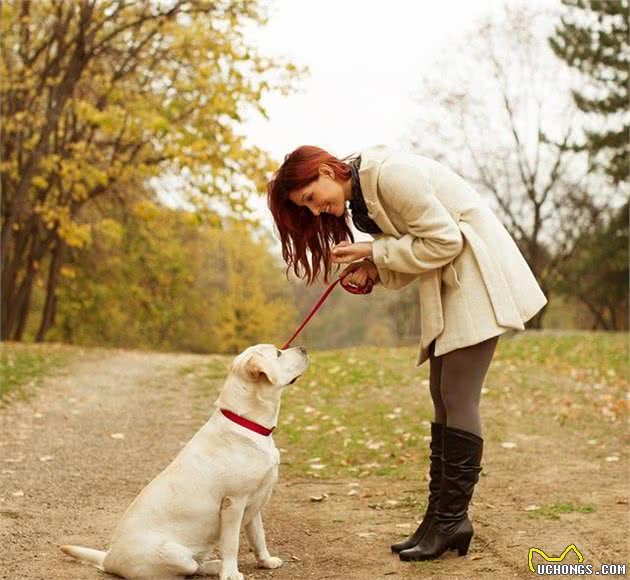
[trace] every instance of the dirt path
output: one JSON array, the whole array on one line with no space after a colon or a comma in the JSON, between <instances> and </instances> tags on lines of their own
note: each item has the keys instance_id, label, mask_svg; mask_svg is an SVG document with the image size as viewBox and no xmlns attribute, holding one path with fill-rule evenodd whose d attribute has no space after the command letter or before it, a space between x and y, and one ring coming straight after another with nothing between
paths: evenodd
<instances>
[{"instance_id":1,"label":"dirt path","mask_svg":"<svg viewBox=\"0 0 630 580\"><path fill-rule=\"evenodd\" d=\"M193 383L179 370L208 362L209 357L104 350L89 352L58 377L48 379L29 402L16 403L0 413L0 578L8 580L106 579L102 573L65 557L56 547L63 542L104 548L119 517L138 491L164 467L210 414L212 401L200 399ZM402 563L388 552L389 543L407 533L414 515L401 499L416 491L413 482L373 478L341 481L281 480L266 511L267 536L272 553L283 558L286 566L276 571L257 571L245 546L241 549L241 571L250 579L340 579L357 580L429 578L532 578L527 566L528 549L535 546L556 557L571 542L583 549L584 561L598 566L602 562L623 563L629 554L628 471L617 463L606 464L576 450L574 441L551 439L542 435L520 442L514 453L502 453L497 443L486 447L483 477L471 509L477 533L468 556L415 564ZM595 513L567 513L554 519L532 518L527 505L556 502L594 505ZM309 497L329 494L324 501L314 502Z\"/></svg>"}]
</instances>

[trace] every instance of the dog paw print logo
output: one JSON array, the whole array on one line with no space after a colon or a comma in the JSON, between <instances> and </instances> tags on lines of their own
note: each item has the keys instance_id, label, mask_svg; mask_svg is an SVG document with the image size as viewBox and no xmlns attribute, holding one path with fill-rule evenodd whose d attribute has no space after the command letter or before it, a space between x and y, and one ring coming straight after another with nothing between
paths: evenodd
<instances>
[{"instance_id":1,"label":"dog paw print logo","mask_svg":"<svg viewBox=\"0 0 630 580\"><path fill-rule=\"evenodd\" d=\"M533 547L529 549L529 554L528 559L529 567L532 572L535 572L533 561L533 557L534 553L540 554L545 561L550 562L562 562L569 552L573 551L577 555L578 563L582 563L584 559L582 554L578 548L573 544L568 545L559 557L548 556L543 550Z\"/></svg>"}]
</instances>

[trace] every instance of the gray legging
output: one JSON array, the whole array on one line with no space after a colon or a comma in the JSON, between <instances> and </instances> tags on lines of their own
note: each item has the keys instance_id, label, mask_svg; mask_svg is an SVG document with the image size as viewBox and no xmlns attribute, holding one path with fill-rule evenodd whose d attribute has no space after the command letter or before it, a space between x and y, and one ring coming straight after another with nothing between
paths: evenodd
<instances>
[{"instance_id":1,"label":"gray legging","mask_svg":"<svg viewBox=\"0 0 630 580\"><path fill-rule=\"evenodd\" d=\"M430 389L435 411L435 422L441 423L473 433L481 437L481 420L479 408L481 391L485 377L494 353L499 337L497 336L471 346L455 350L438 357L434 356L434 342L430 347Z\"/></svg>"}]
</instances>

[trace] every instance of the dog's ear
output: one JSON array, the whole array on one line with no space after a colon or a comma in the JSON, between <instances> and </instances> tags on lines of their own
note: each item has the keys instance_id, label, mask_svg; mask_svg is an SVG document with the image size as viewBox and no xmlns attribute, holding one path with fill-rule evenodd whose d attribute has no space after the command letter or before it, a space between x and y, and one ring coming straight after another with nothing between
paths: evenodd
<instances>
[{"instance_id":1,"label":"dog's ear","mask_svg":"<svg viewBox=\"0 0 630 580\"><path fill-rule=\"evenodd\" d=\"M245 370L249 378L254 381L266 380L272 384L277 384L278 378L275 371L272 367L268 360L258 353L255 353L250 356L245 365Z\"/></svg>"}]
</instances>

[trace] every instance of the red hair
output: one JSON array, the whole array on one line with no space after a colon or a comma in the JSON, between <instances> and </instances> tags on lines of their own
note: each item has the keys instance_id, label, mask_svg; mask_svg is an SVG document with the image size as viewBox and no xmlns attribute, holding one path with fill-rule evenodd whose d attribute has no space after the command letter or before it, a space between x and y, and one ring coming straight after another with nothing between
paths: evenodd
<instances>
[{"instance_id":1,"label":"red hair","mask_svg":"<svg viewBox=\"0 0 630 580\"><path fill-rule=\"evenodd\" d=\"M329 252L335 244L345 240L355 241L348 222L348 212L340 217L329 214L314 216L308 208L294 204L289 198L289 194L295 190L306 186L319 178L319 168L323 163L332 168L337 180L348 180L351 176L351 170L349 165L320 148L312 146L302 146L285 156L284 161L267 186L267 202L279 233L282 247L282 256L287 264L287 272L291 267L298 278L306 278L308 284L312 284L323 270L325 283L331 272L332 264L329 259Z\"/></svg>"}]
</instances>

